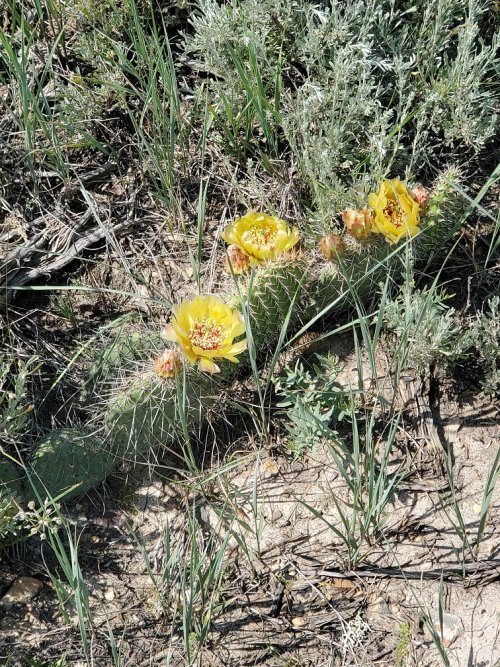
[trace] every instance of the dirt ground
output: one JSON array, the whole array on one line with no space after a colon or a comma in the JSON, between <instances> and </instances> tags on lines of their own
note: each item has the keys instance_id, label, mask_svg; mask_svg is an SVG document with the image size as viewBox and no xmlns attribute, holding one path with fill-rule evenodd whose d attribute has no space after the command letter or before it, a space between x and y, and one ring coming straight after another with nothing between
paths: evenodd
<instances>
[{"instance_id":1,"label":"dirt ground","mask_svg":"<svg viewBox=\"0 0 500 667\"><path fill-rule=\"evenodd\" d=\"M123 665L187 665L180 630L173 632L161 603L160 590L152 584L151 572L161 574L165 565L164 535L167 524L175 544L184 544L188 517L195 514L205 540L213 530L224 540L230 530L221 607L212 618L206 643L196 664L213 666L252 665L280 666L289 665L418 665L425 667L443 664L431 636L432 626L441 637L452 667L492 667L500 664L500 489L496 488L478 558L480 567L468 564L465 578L460 576L459 545L446 480L423 466L421 477L402 482L387 512L383 537L367 552L365 560L352 572L344 567L341 544L327 524L340 526L332 496L347 499L347 489L324 443L295 461L278 432L265 447L251 446L235 451L223 485L217 476L209 493L195 493L180 479L169 478L168 471L150 481L138 470L131 481L116 481L86 497L69 510L79 543L80 562L89 591L95 627L94 664L104 667L113 663L101 638L111 630L118 644ZM0 609L0 661L13 652L22 664L21 656L56 659L64 654L69 664L82 665L76 616L62 617L55 592L34 544L21 545L16 559L4 560L0 575L0 594L4 594L19 576L32 576L44 585L30 601ZM499 407L469 393L456 394L444 381L439 397L439 430L451 444L459 505L467 528L472 534L477 527L487 474L500 442ZM345 387L357 377L355 357L347 352L339 380ZM226 508L237 504L237 520L228 525ZM411 425L403 421L401 439L412 437ZM438 613L441 602L443 628ZM403 450L392 453L396 460Z\"/></svg>"}]
</instances>

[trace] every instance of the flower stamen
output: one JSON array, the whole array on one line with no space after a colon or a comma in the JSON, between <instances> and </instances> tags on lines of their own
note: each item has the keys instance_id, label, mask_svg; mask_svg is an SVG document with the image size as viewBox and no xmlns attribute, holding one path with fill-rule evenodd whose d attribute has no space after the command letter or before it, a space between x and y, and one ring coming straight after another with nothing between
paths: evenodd
<instances>
[{"instance_id":1,"label":"flower stamen","mask_svg":"<svg viewBox=\"0 0 500 667\"><path fill-rule=\"evenodd\" d=\"M245 235L250 243L252 243L258 246L272 246L277 236L276 232L267 226L252 226Z\"/></svg>"},{"instance_id":2,"label":"flower stamen","mask_svg":"<svg viewBox=\"0 0 500 667\"><path fill-rule=\"evenodd\" d=\"M404 220L403 216L403 212L398 202L391 199L383 210L384 214L388 217L395 226L399 228L403 224Z\"/></svg>"},{"instance_id":3,"label":"flower stamen","mask_svg":"<svg viewBox=\"0 0 500 667\"><path fill-rule=\"evenodd\" d=\"M189 330L188 336L191 344L204 350L209 351L219 349L222 345L224 338L224 327L216 322L213 318L204 317L195 321Z\"/></svg>"}]
</instances>

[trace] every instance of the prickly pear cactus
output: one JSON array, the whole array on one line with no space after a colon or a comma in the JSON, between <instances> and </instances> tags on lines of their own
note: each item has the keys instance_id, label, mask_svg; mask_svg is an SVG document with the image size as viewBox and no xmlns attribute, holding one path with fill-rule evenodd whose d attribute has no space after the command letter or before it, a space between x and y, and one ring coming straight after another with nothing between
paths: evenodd
<instances>
[{"instance_id":1,"label":"prickly pear cactus","mask_svg":"<svg viewBox=\"0 0 500 667\"><path fill-rule=\"evenodd\" d=\"M268 263L256 272L255 279L248 284L247 297L246 302L254 344L257 351L263 350L275 343L285 322L288 317L288 326L293 327L301 318L300 304L308 285L307 265L304 259L294 255Z\"/></svg>"},{"instance_id":2,"label":"prickly pear cactus","mask_svg":"<svg viewBox=\"0 0 500 667\"><path fill-rule=\"evenodd\" d=\"M225 361L220 362L221 374L212 377L185 366L186 372L168 380L162 379L152 374L128 379L112 398L108 405L105 418L107 437L115 454L127 461L135 461L138 456L151 450L170 446L182 436L184 431L190 431L203 418L208 408L219 398L221 382L226 382L249 363L248 354L241 354L238 365ZM258 352L277 340L281 327L290 314L293 321L300 310L291 306L301 295L306 276L305 263L302 259L295 258L287 262L274 262L267 265L253 276L247 285L241 285L241 295L234 298L231 304L234 308L239 307L248 313L255 347Z\"/></svg>"},{"instance_id":3,"label":"prickly pear cactus","mask_svg":"<svg viewBox=\"0 0 500 667\"><path fill-rule=\"evenodd\" d=\"M428 209L422 217L421 227L422 231L408 244L389 245L383 238L374 236L361 243L353 242L347 243L345 252L336 260L325 265L310 282L311 288L307 298L306 311L311 318L326 309L330 314L343 310L359 301L365 303L376 296L379 285L386 280L388 273L394 279L401 275L405 264L405 255L409 252L412 260L428 261L432 253L439 251L452 235L464 212L464 200L454 186L459 182L456 170L450 169L438 178L430 195Z\"/></svg>"},{"instance_id":4,"label":"prickly pear cactus","mask_svg":"<svg viewBox=\"0 0 500 667\"><path fill-rule=\"evenodd\" d=\"M31 492L34 499L38 497L43 499L49 494L54 498L71 488L70 492L64 495L64 500L83 493L104 480L107 475L113 468L116 462L116 458L108 446L91 434L72 429L66 429L53 432L39 442L33 454L31 461L30 483L33 488Z\"/></svg>"},{"instance_id":5,"label":"prickly pear cactus","mask_svg":"<svg viewBox=\"0 0 500 667\"><path fill-rule=\"evenodd\" d=\"M21 497L23 494L23 475L20 466L17 466L9 460L0 460L0 495L9 493L12 495Z\"/></svg>"},{"instance_id":6,"label":"prickly pear cactus","mask_svg":"<svg viewBox=\"0 0 500 667\"><path fill-rule=\"evenodd\" d=\"M354 242L347 246L346 250L337 261L328 263L321 267L310 284L310 288L306 298L305 311L310 319L324 312L329 315L344 311L349 307L354 307L357 301L366 302L375 296L379 283L385 279L389 271L393 273L400 271L401 261L394 253L394 247L389 245L382 239L375 238L362 244Z\"/></svg>"},{"instance_id":7,"label":"prickly pear cactus","mask_svg":"<svg viewBox=\"0 0 500 667\"><path fill-rule=\"evenodd\" d=\"M415 240L416 254L418 261L428 261L435 253L439 253L443 246L451 237L463 220L467 203L457 190L459 183L459 175L457 170L450 168L438 177L430 194L428 209L423 219L422 231Z\"/></svg>"},{"instance_id":8,"label":"prickly pear cactus","mask_svg":"<svg viewBox=\"0 0 500 667\"><path fill-rule=\"evenodd\" d=\"M88 450L73 442L71 450L75 459L65 460L64 469L73 463L72 476L65 475L66 486L83 476L77 469L94 470L77 492L85 490L102 477L119 461L136 461L152 450L170 446L189 433L219 396L221 386L250 364L249 352L239 354L237 366L226 361L220 363L221 373L213 377L197 371L185 364L183 372L172 378L160 378L143 362L161 352L164 347L158 333L144 330L120 336L98 358L91 370L86 391L98 396L103 386L109 390L111 398L105 399L104 438L108 454L99 461L100 446ZM403 254L408 252L424 258L447 239L454 223L452 199L455 191L449 183L457 175L450 171L439 180L431 197L428 213L422 224L422 233L407 245L395 246L378 237L346 244L346 251L334 261L324 265L318 270L299 253L288 253L259 267L247 278L240 281L237 294L230 301L231 307L240 309L248 321L247 339L257 355L276 344L283 327L294 328L323 312L339 312L359 301L365 302L375 296L379 285L389 274L397 278L405 264ZM64 447L60 441L53 452L54 442L50 441L37 451L37 458L61 456ZM46 477L47 487L61 489L61 480Z\"/></svg>"},{"instance_id":9,"label":"prickly pear cactus","mask_svg":"<svg viewBox=\"0 0 500 667\"><path fill-rule=\"evenodd\" d=\"M105 417L107 439L115 457L128 462L135 462L141 454L146 454L152 449L160 449L168 446L179 439L184 429L191 430L195 424L201 420L209 407L217 398L216 381L206 375L187 368L185 375L180 374L174 378L165 380L153 375L133 379L114 395L108 405Z\"/></svg>"},{"instance_id":10,"label":"prickly pear cactus","mask_svg":"<svg viewBox=\"0 0 500 667\"><path fill-rule=\"evenodd\" d=\"M152 331L142 328L140 330L132 331L121 330L110 343L97 355L88 372L82 394L85 401L106 390L109 383L115 383L117 374L131 366L134 362L146 359L163 347L159 331Z\"/></svg>"}]
</instances>

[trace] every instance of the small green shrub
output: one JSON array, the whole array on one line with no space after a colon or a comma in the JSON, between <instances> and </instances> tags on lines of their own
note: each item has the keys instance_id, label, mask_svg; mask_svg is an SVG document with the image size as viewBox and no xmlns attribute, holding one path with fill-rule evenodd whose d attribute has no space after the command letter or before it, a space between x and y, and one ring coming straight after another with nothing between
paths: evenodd
<instances>
[{"instance_id":1,"label":"small green shrub","mask_svg":"<svg viewBox=\"0 0 500 667\"><path fill-rule=\"evenodd\" d=\"M447 298L446 293L429 290L408 290L399 294L395 299L386 303L384 315L385 325L395 336L398 342L397 354L401 353L405 355L405 365L413 368L418 372L423 372L432 364L455 361L463 357L465 352L461 335L461 330L457 322L456 315L453 308L448 308L445 302Z\"/></svg>"},{"instance_id":2,"label":"small green shrub","mask_svg":"<svg viewBox=\"0 0 500 667\"><path fill-rule=\"evenodd\" d=\"M29 384L31 376L35 373L38 367L38 357L31 357L26 360L20 359L15 360L4 355L0 355L0 445L8 446L22 443L30 431L32 406L29 399Z\"/></svg>"},{"instance_id":3,"label":"small green shrub","mask_svg":"<svg viewBox=\"0 0 500 667\"><path fill-rule=\"evenodd\" d=\"M395 667L405 667L409 654L409 650L411 639L411 629L408 623L402 623L399 627L399 640L394 650L394 655Z\"/></svg>"},{"instance_id":4,"label":"small green shrub","mask_svg":"<svg viewBox=\"0 0 500 667\"><path fill-rule=\"evenodd\" d=\"M19 539L22 533L22 529L18 517L18 507L12 498L0 492L0 549L5 547Z\"/></svg>"},{"instance_id":5,"label":"small green shrub","mask_svg":"<svg viewBox=\"0 0 500 667\"><path fill-rule=\"evenodd\" d=\"M212 0L199 0L199 11L190 18L192 33L185 35L185 51L203 69L217 77L211 86L215 125L227 139L227 128L238 129L237 119L247 118L240 126L240 142L233 139L225 146L241 158L241 144L260 155L271 154L277 142L291 147L302 181L311 194L310 208L321 219L331 219L342 207L359 205L375 182L390 173L412 178L426 166L454 162L459 155L476 153L489 144L497 131L499 90L490 84L496 75L499 35L491 29L491 4L482 0L464 3L459 0L438 0L432 3L378 1L316 4L301 0L231 0L222 4ZM253 94L249 94L248 81L253 82Z\"/></svg>"},{"instance_id":6,"label":"small green shrub","mask_svg":"<svg viewBox=\"0 0 500 667\"><path fill-rule=\"evenodd\" d=\"M24 471L21 466L14 463L12 456L20 446L24 446L31 429L32 406L29 399L29 384L31 376L36 370L38 366L38 358L32 357L27 360L8 361L7 356L0 356L0 546L4 547L18 540L22 533L22 523L19 519L19 504L24 494L24 488L22 480L24 476Z\"/></svg>"},{"instance_id":7,"label":"small green shrub","mask_svg":"<svg viewBox=\"0 0 500 667\"><path fill-rule=\"evenodd\" d=\"M283 372L273 380L277 394L282 397L277 406L286 409L286 416L290 423L286 425L289 436L288 446L297 458L309 449L313 450L324 435L325 427L341 420L350 414L350 395L340 387L336 381L340 368L337 358L333 356L325 357L316 354L316 360L311 369L307 369L302 361L298 360L294 367L286 366Z\"/></svg>"},{"instance_id":8,"label":"small green shrub","mask_svg":"<svg viewBox=\"0 0 500 667\"><path fill-rule=\"evenodd\" d=\"M500 296L494 296L487 301L485 309L477 318L470 328L466 336L466 343L477 350L484 372L481 382L482 387L485 394L494 394L500 392Z\"/></svg>"}]
</instances>

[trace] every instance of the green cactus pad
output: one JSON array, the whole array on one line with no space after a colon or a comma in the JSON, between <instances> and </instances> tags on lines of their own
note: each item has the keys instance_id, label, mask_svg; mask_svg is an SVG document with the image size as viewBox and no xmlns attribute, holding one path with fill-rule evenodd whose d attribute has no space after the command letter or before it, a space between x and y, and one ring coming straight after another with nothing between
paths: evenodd
<instances>
[{"instance_id":1,"label":"green cactus pad","mask_svg":"<svg viewBox=\"0 0 500 667\"><path fill-rule=\"evenodd\" d=\"M16 465L9 460L0 460L0 497L10 495L21 498L23 494L23 479L24 475L21 467Z\"/></svg>"},{"instance_id":2,"label":"green cactus pad","mask_svg":"<svg viewBox=\"0 0 500 667\"><path fill-rule=\"evenodd\" d=\"M150 357L156 352L164 348L159 331L149 331L145 328L135 331L122 331L112 340L110 344L99 353L93 362L88 371L83 390L83 398L87 401L92 395L100 394L107 385L116 381L116 375L129 369L133 363L139 360L144 360Z\"/></svg>"},{"instance_id":3,"label":"green cactus pad","mask_svg":"<svg viewBox=\"0 0 500 667\"><path fill-rule=\"evenodd\" d=\"M324 311L330 315L354 306L357 300L365 302L373 298L376 293L379 284L384 280L389 272L393 274L400 271L402 264L395 247L390 245L382 239L376 238L362 245L356 244L358 248L350 249L337 260L325 264L310 283L310 288L306 296L307 300L304 309L310 319Z\"/></svg>"},{"instance_id":4,"label":"green cactus pad","mask_svg":"<svg viewBox=\"0 0 500 667\"><path fill-rule=\"evenodd\" d=\"M307 266L305 261L299 257L288 257L284 259L279 259L262 266L247 284L245 295L254 344L257 352L265 349L276 342L285 320L289 316L289 325L293 327L301 318L301 311L299 305L306 290L307 282Z\"/></svg>"},{"instance_id":5,"label":"green cactus pad","mask_svg":"<svg viewBox=\"0 0 500 667\"><path fill-rule=\"evenodd\" d=\"M140 454L146 454L149 450L169 446L180 437L183 422L189 430L202 419L208 407L217 399L216 382L209 376L197 372L193 369L186 369L185 378L181 373L175 378L166 380L155 376L148 376L133 380L114 396L109 403L105 419L108 443L115 455L129 461L135 462Z\"/></svg>"},{"instance_id":6,"label":"green cactus pad","mask_svg":"<svg viewBox=\"0 0 500 667\"><path fill-rule=\"evenodd\" d=\"M102 482L113 467L115 462L111 451L99 440L92 435L77 430L67 429L52 433L40 441L35 450L31 462L31 482L33 486L33 495L43 499L49 494L53 498L63 493L75 485L79 485L64 496L65 500L71 497L84 493L94 486Z\"/></svg>"}]
</instances>

